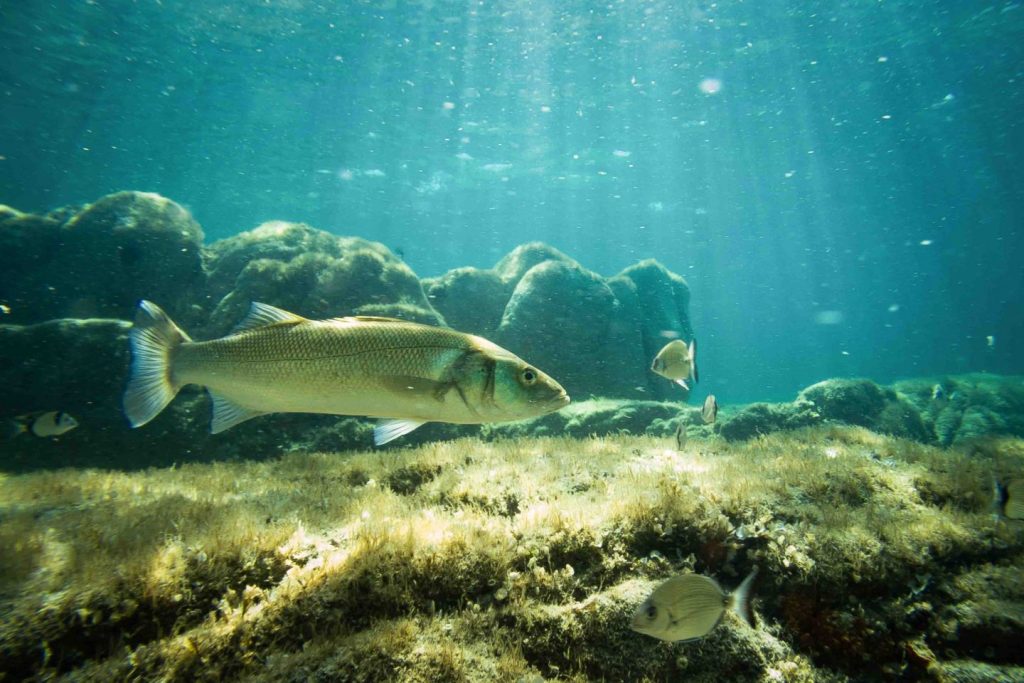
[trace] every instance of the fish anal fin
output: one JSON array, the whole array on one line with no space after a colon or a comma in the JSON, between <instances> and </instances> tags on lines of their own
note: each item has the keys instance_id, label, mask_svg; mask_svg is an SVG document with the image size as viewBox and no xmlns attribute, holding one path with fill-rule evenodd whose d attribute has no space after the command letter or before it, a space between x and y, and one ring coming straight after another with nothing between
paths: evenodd
<instances>
[{"instance_id":1,"label":"fish anal fin","mask_svg":"<svg viewBox=\"0 0 1024 683\"><path fill-rule=\"evenodd\" d=\"M211 391L210 395L213 402L213 416L211 424L211 433L217 434L252 418L266 414L265 412L251 409L240 405L231 400Z\"/></svg>"},{"instance_id":2,"label":"fish anal fin","mask_svg":"<svg viewBox=\"0 0 1024 683\"><path fill-rule=\"evenodd\" d=\"M307 319L271 305L253 301L245 318L232 330L231 335L276 324L289 323L293 324L306 321Z\"/></svg>"},{"instance_id":3,"label":"fish anal fin","mask_svg":"<svg viewBox=\"0 0 1024 683\"><path fill-rule=\"evenodd\" d=\"M688 390L690 389L686 382L682 379L677 379L673 381L684 389Z\"/></svg>"},{"instance_id":4,"label":"fish anal fin","mask_svg":"<svg viewBox=\"0 0 1024 683\"><path fill-rule=\"evenodd\" d=\"M376 446L381 446L389 442L413 431L423 425L425 421L413 419L380 419L377 423L374 429L374 442Z\"/></svg>"}]
</instances>

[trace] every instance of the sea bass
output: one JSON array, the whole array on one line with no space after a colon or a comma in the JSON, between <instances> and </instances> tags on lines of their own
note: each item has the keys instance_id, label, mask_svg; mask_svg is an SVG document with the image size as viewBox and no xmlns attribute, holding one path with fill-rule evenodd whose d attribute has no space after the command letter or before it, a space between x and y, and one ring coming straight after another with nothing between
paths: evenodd
<instances>
[{"instance_id":1,"label":"sea bass","mask_svg":"<svg viewBox=\"0 0 1024 683\"><path fill-rule=\"evenodd\" d=\"M256 416L277 412L321 413L382 418L374 430L375 444L381 445L410 432L429 421L469 424L525 419L555 411L570 403L568 395L556 381L510 352L481 337L443 328L381 317L349 317L314 321L262 303L253 303L247 317L228 337L195 343L156 305L142 300L131 332L132 366L123 406L132 427L140 427L155 418L186 383L206 386L213 401L212 433L218 433Z\"/></svg>"}]
</instances>

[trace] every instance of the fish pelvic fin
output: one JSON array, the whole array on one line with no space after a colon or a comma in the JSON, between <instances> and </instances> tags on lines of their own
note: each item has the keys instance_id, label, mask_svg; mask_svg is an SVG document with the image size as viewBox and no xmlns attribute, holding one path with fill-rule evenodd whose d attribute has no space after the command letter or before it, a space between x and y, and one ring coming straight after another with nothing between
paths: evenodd
<instances>
[{"instance_id":1,"label":"fish pelvic fin","mask_svg":"<svg viewBox=\"0 0 1024 683\"><path fill-rule=\"evenodd\" d=\"M381 419L377 423L374 429L374 442L375 446L381 446L389 442L413 431L423 425L425 421L410 419Z\"/></svg>"},{"instance_id":2,"label":"fish pelvic fin","mask_svg":"<svg viewBox=\"0 0 1024 683\"><path fill-rule=\"evenodd\" d=\"M178 346L192 340L169 317L160 307L143 299L139 304L134 325L130 333L131 354L132 358L129 378L123 399L123 409L131 425L136 428L146 424L158 415L174 397L181 387L172 380L171 363L173 352Z\"/></svg>"},{"instance_id":3,"label":"fish pelvic fin","mask_svg":"<svg viewBox=\"0 0 1024 683\"><path fill-rule=\"evenodd\" d=\"M674 381L674 382L684 389L688 391L689 391L690 388L684 379L677 379L672 381Z\"/></svg>"},{"instance_id":4,"label":"fish pelvic fin","mask_svg":"<svg viewBox=\"0 0 1024 683\"><path fill-rule=\"evenodd\" d=\"M210 395L213 403L213 416L211 424L211 434L217 434L252 418L266 414L265 412L251 409L240 405L225 397L210 391Z\"/></svg>"},{"instance_id":5,"label":"fish pelvic fin","mask_svg":"<svg viewBox=\"0 0 1024 683\"><path fill-rule=\"evenodd\" d=\"M753 626L750 608L750 602L753 584L758 572L758 567L755 566L750 573L735 590L730 597L732 610L749 626Z\"/></svg>"}]
</instances>

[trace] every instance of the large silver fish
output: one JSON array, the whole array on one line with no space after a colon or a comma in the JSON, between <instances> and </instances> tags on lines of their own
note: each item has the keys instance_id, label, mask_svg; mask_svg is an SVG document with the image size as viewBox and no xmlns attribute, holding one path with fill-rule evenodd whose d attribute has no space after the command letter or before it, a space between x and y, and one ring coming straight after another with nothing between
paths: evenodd
<instances>
[{"instance_id":1,"label":"large silver fish","mask_svg":"<svg viewBox=\"0 0 1024 683\"><path fill-rule=\"evenodd\" d=\"M124 399L124 410L133 427L140 427L154 418L186 383L206 386L213 400L212 433L218 433L251 418L273 412L323 413L383 418L375 429L375 444L382 445L431 421L472 424L523 419L556 411L569 403L569 397L556 381L510 352L479 336L390 318L352 317L313 321L265 304L253 303L248 317L228 337L195 343L154 303L141 301L131 336L133 364Z\"/></svg>"}]
</instances>

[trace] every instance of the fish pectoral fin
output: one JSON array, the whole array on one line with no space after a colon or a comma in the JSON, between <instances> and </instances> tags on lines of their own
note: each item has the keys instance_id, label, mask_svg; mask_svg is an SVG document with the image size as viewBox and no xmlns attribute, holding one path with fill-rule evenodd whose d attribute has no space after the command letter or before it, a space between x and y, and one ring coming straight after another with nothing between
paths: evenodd
<instances>
[{"instance_id":1,"label":"fish pectoral fin","mask_svg":"<svg viewBox=\"0 0 1024 683\"><path fill-rule=\"evenodd\" d=\"M230 400L211 391L210 395L213 402L213 416L211 426L211 433L217 434L243 422L266 413L241 406Z\"/></svg>"},{"instance_id":2,"label":"fish pectoral fin","mask_svg":"<svg viewBox=\"0 0 1024 683\"><path fill-rule=\"evenodd\" d=\"M673 381L683 388L689 391L689 387L686 382L682 379L677 379Z\"/></svg>"},{"instance_id":3,"label":"fish pectoral fin","mask_svg":"<svg viewBox=\"0 0 1024 683\"><path fill-rule=\"evenodd\" d=\"M245 318L232 330L231 334L236 334L245 331L277 324L288 323L293 324L306 321L307 319L271 305L253 301Z\"/></svg>"},{"instance_id":4,"label":"fish pectoral fin","mask_svg":"<svg viewBox=\"0 0 1024 683\"><path fill-rule=\"evenodd\" d=\"M413 431L423 425L425 421L413 419L381 419L377 423L374 429L374 442L376 446L381 446L389 442Z\"/></svg>"}]
</instances>

